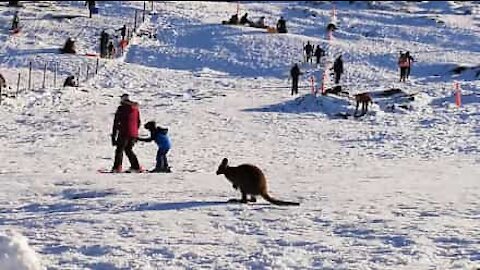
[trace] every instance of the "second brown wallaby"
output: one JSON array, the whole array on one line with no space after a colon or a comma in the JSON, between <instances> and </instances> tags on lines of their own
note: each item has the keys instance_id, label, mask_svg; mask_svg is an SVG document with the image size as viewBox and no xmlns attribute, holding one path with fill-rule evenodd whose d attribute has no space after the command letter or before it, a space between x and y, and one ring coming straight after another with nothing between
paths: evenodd
<instances>
[{"instance_id":1,"label":"second brown wallaby","mask_svg":"<svg viewBox=\"0 0 480 270\"><path fill-rule=\"evenodd\" d=\"M228 159L224 158L218 168L216 174L218 175L222 174L233 184L233 188L240 190L242 196L241 200L235 199L228 200L231 202L238 202L243 203L252 202L256 202L255 196L259 195L269 202L276 205L301 205L298 203L278 200L271 197L267 191L267 183L266 178L261 169L251 164L244 164L234 167L228 166ZM250 195L250 199L247 199L247 195Z\"/></svg>"}]
</instances>

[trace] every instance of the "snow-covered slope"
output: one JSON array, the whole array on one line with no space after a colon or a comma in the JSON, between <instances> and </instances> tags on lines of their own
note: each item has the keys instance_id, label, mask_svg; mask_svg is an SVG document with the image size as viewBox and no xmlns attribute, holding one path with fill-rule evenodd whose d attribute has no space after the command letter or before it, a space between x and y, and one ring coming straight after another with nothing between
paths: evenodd
<instances>
[{"instance_id":1,"label":"snow-covered slope","mask_svg":"<svg viewBox=\"0 0 480 270\"><path fill-rule=\"evenodd\" d=\"M478 69L480 61L480 18L478 2L413 2L335 3L319 1L289 2L241 2L240 13L248 12L252 20L264 15L270 26L282 15L287 19L288 34L270 34L261 29L219 24L237 11L237 2L157 2L139 25L142 31L151 31L157 37L135 36L122 58L99 61L98 75L94 73L97 58L84 56L97 51L100 30L113 32L124 24L133 25L134 11L143 9L143 2L127 1L99 2L99 14L90 19L81 1L25 2L20 10L22 33L9 36L8 26L15 9L0 5L0 19L4 22L0 32L0 70L11 88L1 102L0 136L2 165L0 169L0 231L14 230L28 238L29 247L16 249L7 244L0 245L0 266L12 263L1 256L17 252L16 267L58 269L467 269L474 269L480 265L480 158L480 102ZM112 167L114 149L110 144L111 123L121 94L127 92L140 104L142 123L153 120L168 128L174 146L168 156L174 171L170 174L98 174L97 169ZM399 88L416 98L405 108L390 110L392 99L377 99L365 117L344 119L337 114L352 113L356 105L350 99L331 96L313 96L310 92L311 75L319 88L324 67L301 63L300 96L290 96L288 74L292 64L303 60L302 47L308 40L327 49L327 64L342 53L346 70L341 85L351 93ZM248 205L226 204L227 199L241 196L224 177L214 174L223 156L233 164L254 163L266 173L270 194L281 199L301 202L299 207L276 207L262 200ZM411 51L416 61L409 82L399 83L396 63L399 51ZM138 143L134 149L144 167L154 167L156 148L153 143ZM56 53L69 35L76 38L79 55L63 55ZM80 68L80 88L59 88L67 74L77 75ZM338 28L329 42L325 29L335 8ZM455 106L454 85L457 81L462 90L462 107ZM22 77L17 98L12 98L19 72ZM28 90L27 73L32 61L32 90ZM469 68L458 74L452 71L460 66ZM56 20L57 15L74 16L70 19ZM55 62L57 66L57 80L54 85ZM3 235L4 243L15 242ZM45 62L48 70L43 84ZM22 252L31 248L37 252Z\"/></svg>"}]
</instances>

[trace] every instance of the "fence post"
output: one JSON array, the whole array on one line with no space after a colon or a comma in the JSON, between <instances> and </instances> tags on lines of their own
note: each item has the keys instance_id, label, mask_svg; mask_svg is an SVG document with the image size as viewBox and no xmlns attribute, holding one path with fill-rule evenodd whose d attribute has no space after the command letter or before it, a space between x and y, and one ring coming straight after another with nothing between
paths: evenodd
<instances>
[{"instance_id":1,"label":"fence post","mask_svg":"<svg viewBox=\"0 0 480 270\"><path fill-rule=\"evenodd\" d=\"M146 6L146 1L144 1L143 9L142 22L142 24L145 20L145 16Z\"/></svg>"},{"instance_id":2,"label":"fence post","mask_svg":"<svg viewBox=\"0 0 480 270\"><path fill-rule=\"evenodd\" d=\"M81 71L81 67L82 66L78 67L77 76L77 88L79 85L79 80Z\"/></svg>"},{"instance_id":3,"label":"fence post","mask_svg":"<svg viewBox=\"0 0 480 270\"><path fill-rule=\"evenodd\" d=\"M45 88L46 78L47 62L45 62L44 67L43 79L42 86L43 90Z\"/></svg>"},{"instance_id":4,"label":"fence post","mask_svg":"<svg viewBox=\"0 0 480 270\"><path fill-rule=\"evenodd\" d=\"M89 76L89 65L87 62L86 75L86 80L88 80Z\"/></svg>"},{"instance_id":5,"label":"fence post","mask_svg":"<svg viewBox=\"0 0 480 270\"><path fill-rule=\"evenodd\" d=\"M137 10L135 10L134 26L134 33L136 31L137 25Z\"/></svg>"},{"instance_id":6,"label":"fence post","mask_svg":"<svg viewBox=\"0 0 480 270\"><path fill-rule=\"evenodd\" d=\"M155 10L154 9L154 1L151 1L151 11Z\"/></svg>"},{"instance_id":7,"label":"fence post","mask_svg":"<svg viewBox=\"0 0 480 270\"><path fill-rule=\"evenodd\" d=\"M28 83L28 90L31 90L31 77L32 67L32 63L30 60L29 64L29 68Z\"/></svg>"},{"instance_id":8,"label":"fence post","mask_svg":"<svg viewBox=\"0 0 480 270\"><path fill-rule=\"evenodd\" d=\"M98 56L97 58L96 65L95 74L98 74L99 60Z\"/></svg>"},{"instance_id":9,"label":"fence post","mask_svg":"<svg viewBox=\"0 0 480 270\"><path fill-rule=\"evenodd\" d=\"M2 86L0 83L0 104L1 106L2 98Z\"/></svg>"},{"instance_id":10,"label":"fence post","mask_svg":"<svg viewBox=\"0 0 480 270\"><path fill-rule=\"evenodd\" d=\"M19 90L21 75L20 71L18 74L17 85L17 87L15 96L16 98L19 94Z\"/></svg>"},{"instance_id":11,"label":"fence post","mask_svg":"<svg viewBox=\"0 0 480 270\"><path fill-rule=\"evenodd\" d=\"M57 71L58 67L58 62L55 62L54 71L54 88L56 88Z\"/></svg>"}]
</instances>

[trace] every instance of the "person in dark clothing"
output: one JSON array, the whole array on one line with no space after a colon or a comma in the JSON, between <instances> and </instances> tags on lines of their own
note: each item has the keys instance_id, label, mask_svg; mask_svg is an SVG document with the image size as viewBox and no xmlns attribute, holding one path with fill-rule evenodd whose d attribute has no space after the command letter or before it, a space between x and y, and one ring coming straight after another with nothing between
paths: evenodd
<instances>
[{"instance_id":1,"label":"person in dark clothing","mask_svg":"<svg viewBox=\"0 0 480 270\"><path fill-rule=\"evenodd\" d=\"M85 4L86 7L88 4L89 14L89 18L92 18L93 10L95 9L96 5L96 1L86 1Z\"/></svg>"},{"instance_id":2,"label":"person in dark clothing","mask_svg":"<svg viewBox=\"0 0 480 270\"><path fill-rule=\"evenodd\" d=\"M311 62L313 51L313 47L310 43L309 40L306 45L304 47L306 59L306 62Z\"/></svg>"},{"instance_id":3,"label":"person in dark clothing","mask_svg":"<svg viewBox=\"0 0 480 270\"><path fill-rule=\"evenodd\" d=\"M277 22L276 28L277 26L277 32L280 33L287 33L286 22L284 18L282 16Z\"/></svg>"},{"instance_id":4,"label":"person in dark clothing","mask_svg":"<svg viewBox=\"0 0 480 270\"><path fill-rule=\"evenodd\" d=\"M103 58L107 56L107 46L109 39L109 34L104 31L106 30L102 30L100 37L100 57Z\"/></svg>"},{"instance_id":5,"label":"person in dark clothing","mask_svg":"<svg viewBox=\"0 0 480 270\"><path fill-rule=\"evenodd\" d=\"M267 28L267 25L265 23L265 17L263 16L261 16L256 22L251 24L252 27L261 28Z\"/></svg>"},{"instance_id":6,"label":"person in dark clothing","mask_svg":"<svg viewBox=\"0 0 480 270\"><path fill-rule=\"evenodd\" d=\"M414 59L410 54L410 53L408 50L405 55L406 55L408 65L407 66L406 70L406 74L405 74L407 79L408 79L410 74L412 65L413 65Z\"/></svg>"},{"instance_id":7,"label":"person in dark clothing","mask_svg":"<svg viewBox=\"0 0 480 270\"><path fill-rule=\"evenodd\" d=\"M295 65L291 68L290 73L292 80L292 84L291 95L298 94L298 85L299 77L302 73L303 74L300 70L298 66L298 64L293 64Z\"/></svg>"},{"instance_id":8,"label":"person in dark clothing","mask_svg":"<svg viewBox=\"0 0 480 270\"><path fill-rule=\"evenodd\" d=\"M124 26L119 29L116 30L119 31L120 31L122 39L123 40L125 40L125 38L127 34L127 25L122 25Z\"/></svg>"},{"instance_id":9,"label":"person in dark clothing","mask_svg":"<svg viewBox=\"0 0 480 270\"><path fill-rule=\"evenodd\" d=\"M113 45L113 41L109 41L109 43L107 49L107 57L110 58L114 58L116 53L114 43Z\"/></svg>"},{"instance_id":10,"label":"person in dark clothing","mask_svg":"<svg viewBox=\"0 0 480 270\"><path fill-rule=\"evenodd\" d=\"M67 87L76 87L78 86L75 81L75 76L73 75L68 76L65 80L64 83L64 85L62 86Z\"/></svg>"},{"instance_id":11,"label":"person in dark clothing","mask_svg":"<svg viewBox=\"0 0 480 270\"><path fill-rule=\"evenodd\" d=\"M116 147L114 164L112 168L112 172L122 172L123 151L126 154L129 160L131 167L129 171L134 172L140 172L141 168L137 158L133 151L133 147L138 138L138 131L140 124L140 115L137 103L129 100L129 95L124 93L121 97L121 102L115 114L111 135L112 145Z\"/></svg>"},{"instance_id":12,"label":"person in dark clothing","mask_svg":"<svg viewBox=\"0 0 480 270\"><path fill-rule=\"evenodd\" d=\"M75 43L75 41L71 38L69 37L66 41L64 47L61 49L59 50L63 53L65 53L76 54Z\"/></svg>"},{"instance_id":13,"label":"person in dark clothing","mask_svg":"<svg viewBox=\"0 0 480 270\"><path fill-rule=\"evenodd\" d=\"M407 56L406 53L400 52L400 57L399 55L398 63L400 70L400 82L404 81L405 83L406 79L407 70L409 66L409 61Z\"/></svg>"},{"instance_id":14,"label":"person in dark clothing","mask_svg":"<svg viewBox=\"0 0 480 270\"><path fill-rule=\"evenodd\" d=\"M232 15L230 19L228 20L230 21L222 21L222 24L230 24L237 25L239 23L238 14L233 14L235 15Z\"/></svg>"},{"instance_id":15,"label":"person in dark clothing","mask_svg":"<svg viewBox=\"0 0 480 270\"><path fill-rule=\"evenodd\" d=\"M342 55L338 56L334 63L333 67L334 75L334 80L335 84L338 84L344 71L343 64Z\"/></svg>"},{"instance_id":16,"label":"person in dark clothing","mask_svg":"<svg viewBox=\"0 0 480 270\"><path fill-rule=\"evenodd\" d=\"M248 14L249 13L246 13L241 17L240 22L241 25L245 25L246 24L250 26L251 24L252 26L252 22L247 18Z\"/></svg>"},{"instance_id":17,"label":"person in dark clothing","mask_svg":"<svg viewBox=\"0 0 480 270\"><path fill-rule=\"evenodd\" d=\"M319 46L321 45L317 45L315 50L314 55L316 58L316 64L319 64L320 62L320 58L324 56L325 56L325 51Z\"/></svg>"},{"instance_id":18,"label":"person in dark clothing","mask_svg":"<svg viewBox=\"0 0 480 270\"><path fill-rule=\"evenodd\" d=\"M12 20L11 30L15 30L19 28L19 19L20 21L18 14L20 12L16 11Z\"/></svg>"},{"instance_id":19,"label":"person in dark clothing","mask_svg":"<svg viewBox=\"0 0 480 270\"><path fill-rule=\"evenodd\" d=\"M332 32L336 30L337 30L337 28L335 24L333 23L329 23L327 26L327 31L332 31Z\"/></svg>"},{"instance_id":20,"label":"person in dark clothing","mask_svg":"<svg viewBox=\"0 0 480 270\"><path fill-rule=\"evenodd\" d=\"M22 5L18 2L20 1L8 1L8 6L11 7L22 7Z\"/></svg>"},{"instance_id":21,"label":"person in dark clothing","mask_svg":"<svg viewBox=\"0 0 480 270\"><path fill-rule=\"evenodd\" d=\"M154 169L149 172L171 172L171 168L169 167L166 155L169 151L171 147L171 142L167 134L168 130L167 128L157 127L155 121L150 121L144 125L144 128L150 131L150 138L139 138L138 141L148 142L155 141L158 147L156 158L156 165Z\"/></svg>"}]
</instances>

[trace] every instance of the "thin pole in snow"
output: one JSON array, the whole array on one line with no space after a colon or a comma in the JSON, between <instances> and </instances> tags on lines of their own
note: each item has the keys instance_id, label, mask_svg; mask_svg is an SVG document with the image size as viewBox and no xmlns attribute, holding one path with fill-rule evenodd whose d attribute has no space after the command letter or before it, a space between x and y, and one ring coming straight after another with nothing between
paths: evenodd
<instances>
[{"instance_id":1,"label":"thin pole in snow","mask_svg":"<svg viewBox=\"0 0 480 270\"><path fill-rule=\"evenodd\" d=\"M134 33L136 31L137 27L137 10L135 10L134 25Z\"/></svg>"},{"instance_id":2,"label":"thin pole in snow","mask_svg":"<svg viewBox=\"0 0 480 270\"><path fill-rule=\"evenodd\" d=\"M96 65L95 74L98 74L99 60L99 58L97 58Z\"/></svg>"},{"instance_id":3,"label":"thin pole in snow","mask_svg":"<svg viewBox=\"0 0 480 270\"><path fill-rule=\"evenodd\" d=\"M42 88L45 88L46 78L47 62L45 62L44 66L43 79L42 84Z\"/></svg>"},{"instance_id":4,"label":"thin pole in snow","mask_svg":"<svg viewBox=\"0 0 480 270\"><path fill-rule=\"evenodd\" d=\"M144 1L143 10L142 22L146 21L145 20L145 16L146 6L146 1Z\"/></svg>"},{"instance_id":5,"label":"thin pole in snow","mask_svg":"<svg viewBox=\"0 0 480 270\"><path fill-rule=\"evenodd\" d=\"M30 60L29 64L29 68L28 83L28 90L31 90L31 77L32 67L32 63Z\"/></svg>"},{"instance_id":6,"label":"thin pole in snow","mask_svg":"<svg viewBox=\"0 0 480 270\"><path fill-rule=\"evenodd\" d=\"M55 62L54 71L54 88L56 88L57 73L58 67L58 62Z\"/></svg>"},{"instance_id":7,"label":"thin pole in snow","mask_svg":"<svg viewBox=\"0 0 480 270\"><path fill-rule=\"evenodd\" d=\"M19 92L20 81L21 77L21 73L19 71L18 75L17 84L16 95L14 96L18 96Z\"/></svg>"},{"instance_id":8,"label":"thin pole in snow","mask_svg":"<svg viewBox=\"0 0 480 270\"><path fill-rule=\"evenodd\" d=\"M76 86L78 87L79 85L79 81L81 70L81 66L78 67L77 76L77 82Z\"/></svg>"},{"instance_id":9,"label":"thin pole in snow","mask_svg":"<svg viewBox=\"0 0 480 270\"><path fill-rule=\"evenodd\" d=\"M315 88L314 81L314 77L313 74L310 78L311 84L311 89L312 95L315 95Z\"/></svg>"}]
</instances>

